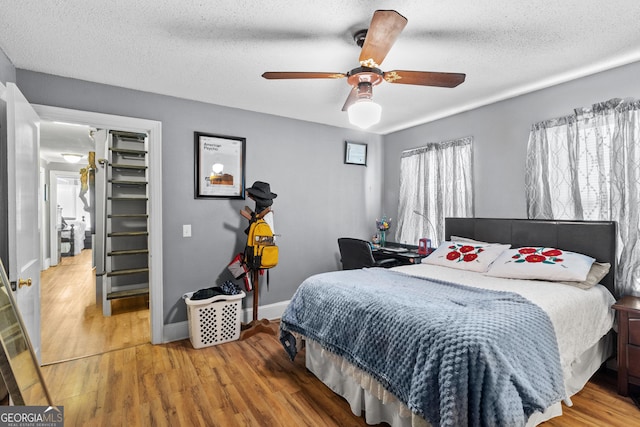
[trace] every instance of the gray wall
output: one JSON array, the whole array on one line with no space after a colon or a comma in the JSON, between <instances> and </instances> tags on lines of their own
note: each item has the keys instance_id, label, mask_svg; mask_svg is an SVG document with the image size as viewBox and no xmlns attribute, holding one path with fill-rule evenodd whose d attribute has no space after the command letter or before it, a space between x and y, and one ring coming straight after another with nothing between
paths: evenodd
<instances>
[{"instance_id":1,"label":"gray wall","mask_svg":"<svg viewBox=\"0 0 640 427\"><path fill-rule=\"evenodd\" d=\"M399 181L399 160L402 151L424 145L429 142L443 141L466 136L474 136L474 173L475 217L526 218L525 181L525 162L529 131L532 124L547 119L572 114L575 107L584 107L613 98L640 97L640 62L638 62L490 105L409 129L386 135L384 139L384 169L383 206L385 211L397 216Z\"/></svg>"},{"instance_id":2,"label":"gray wall","mask_svg":"<svg viewBox=\"0 0 640 427\"><path fill-rule=\"evenodd\" d=\"M6 124L6 107L4 102L0 102L0 258L7 269L8 267L8 210L7 177ZM4 52L0 48L0 82L6 86L7 82L15 82L16 78L16 71L13 65Z\"/></svg>"},{"instance_id":3,"label":"gray wall","mask_svg":"<svg viewBox=\"0 0 640 427\"><path fill-rule=\"evenodd\" d=\"M255 207L252 200L210 200L194 199L194 131L243 137L247 138L246 178L248 187L256 180L268 181L278 197L274 200L275 225L280 251L280 264L270 272L270 289L261 285L260 306L290 299L299 284L310 275L339 268L337 238L341 236L368 238L374 233L375 218L381 216L382 137L358 131L327 126L132 90L43 74L18 69L17 84L31 103L162 121L163 190L164 324L186 321L186 309L181 297L183 293L211 286L230 277L225 267L244 246L247 221L238 213L245 205ZM344 165L344 143L346 139L369 144L368 167ZM192 238L182 238L182 224L192 224ZM252 301L250 296L244 300L244 307L251 307Z\"/></svg>"}]
</instances>

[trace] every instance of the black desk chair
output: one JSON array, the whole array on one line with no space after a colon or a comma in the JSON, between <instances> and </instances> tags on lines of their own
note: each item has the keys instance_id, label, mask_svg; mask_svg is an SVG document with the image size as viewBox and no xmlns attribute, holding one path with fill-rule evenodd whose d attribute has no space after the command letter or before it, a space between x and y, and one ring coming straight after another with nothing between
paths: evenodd
<instances>
[{"instance_id":1,"label":"black desk chair","mask_svg":"<svg viewBox=\"0 0 640 427\"><path fill-rule=\"evenodd\" d=\"M359 269L367 267L380 267L389 268L398 265L398 261L392 258L386 259L380 259L376 260L373 255L369 242L360 239L350 238L339 238L338 243L343 270Z\"/></svg>"}]
</instances>

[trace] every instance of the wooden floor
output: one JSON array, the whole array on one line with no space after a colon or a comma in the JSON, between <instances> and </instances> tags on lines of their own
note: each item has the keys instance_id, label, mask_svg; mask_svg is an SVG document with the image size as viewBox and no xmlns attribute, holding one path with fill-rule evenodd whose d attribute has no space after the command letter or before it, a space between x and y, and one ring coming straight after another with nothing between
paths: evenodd
<instances>
[{"instance_id":1,"label":"wooden floor","mask_svg":"<svg viewBox=\"0 0 640 427\"><path fill-rule=\"evenodd\" d=\"M101 308L95 302L95 273L92 267L92 250L84 249L79 255L71 257L62 257L59 264L42 272L41 277L41 317L42 363L46 364L91 355L138 345L150 341L148 297L139 297L112 301L112 317L103 317Z\"/></svg>"},{"instance_id":2,"label":"wooden floor","mask_svg":"<svg viewBox=\"0 0 640 427\"><path fill-rule=\"evenodd\" d=\"M65 426L119 425L140 426L366 426L364 419L352 414L346 401L336 395L304 368L304 351L291 363L275 336L261 333L243 340L195 350L187 340L161 345L146 344L43 367L44 376L55 404L64 406ZM564 416L547 422L543 426L612 426L627 427L640 425L640 412L629 399L617 395L614 375L609 371L598 374L580 393L573 397L574 407L564 407Z\"/></svg>"},{"instance_id":3,"label":"wooden floor","mask_svg":"<svg viewBox=\"0 0 640 427\"><path fill-rule=\"evenodd\" d=\"M65 426L299 426L366 426L364 419L352 414L348 404L316 379L304 366L304 351L291 363L276 336L262 333L243 340L195 350L187 340L155 346L148 343L148 332L138 331L138 324L148 325L148 316L126 308L119 309L120 313L106 320L87 303L80 310L71 303L83 292L73 287L68 289L57 279L48 277L46 283L52 283L50 298L65 301L51 306L58 314L43 315L43 335L46 327L51 336L43 340L43 353L51 360L68 360L42 367L44 378L55 404L64 406ZM640 426L640 411L629 398L623 398L617 394L614 374L608 370L598 373L582 391L572 398L574 407L563 407L564 415L542 425L551 427L616 426L622 427ZM70 269L64 282L82 283L85 279L84 269ZM81 257L63 259L63 264L80 264ZM126 325L106 333L100 329L111 328L113 324ZM124 314L127 320L116 320ZM78 358L82 353L93 355Z\"/></svg>"}]
</instances>

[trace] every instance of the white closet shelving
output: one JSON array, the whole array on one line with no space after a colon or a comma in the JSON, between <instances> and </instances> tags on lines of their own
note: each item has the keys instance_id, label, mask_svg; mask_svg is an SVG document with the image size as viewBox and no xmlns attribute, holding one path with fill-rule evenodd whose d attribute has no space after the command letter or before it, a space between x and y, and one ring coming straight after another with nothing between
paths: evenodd
<instances>
[{"instance_id":1,"label":"white closet shelving","mask_svg":"<svg viewBox=\"0 0 640 427\"><path fill-rule=\"evenodd\" d=\"M106 198L105 270L103 282L103 315L111 316L111 301L115 299L135 297L149 294L149 270L148 221L149 217L147 135L143 134L118 131L111 131L109 139L107 169Z\"/></svg>"}]
</instances>

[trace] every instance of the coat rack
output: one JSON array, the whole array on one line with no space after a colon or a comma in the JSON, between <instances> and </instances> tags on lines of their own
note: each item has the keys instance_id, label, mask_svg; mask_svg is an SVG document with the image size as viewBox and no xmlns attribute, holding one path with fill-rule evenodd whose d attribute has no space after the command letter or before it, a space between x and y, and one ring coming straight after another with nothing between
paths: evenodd
<instances>
[{"instance_id":1,"label":"coat rack","mask_svg":"<svg viewBox=\"0 0 640 427\"><path fill-rule=\"evenodd\" d=\"M271 322L267 319L258 320L259 292L260 269L253 269L248 272L252 284L253 300L253 314L251 322L241 325L241 334L240 339L246 339L258 333L267 333L275 336L275 332L271 326ZM262 218L270 212L271 212L271 208L269 206L256 215L247 205L244 209L240 211L240 214L251 222Z\"/></svg>"}]
</instances>

